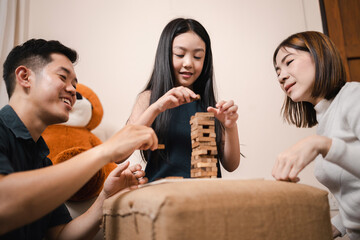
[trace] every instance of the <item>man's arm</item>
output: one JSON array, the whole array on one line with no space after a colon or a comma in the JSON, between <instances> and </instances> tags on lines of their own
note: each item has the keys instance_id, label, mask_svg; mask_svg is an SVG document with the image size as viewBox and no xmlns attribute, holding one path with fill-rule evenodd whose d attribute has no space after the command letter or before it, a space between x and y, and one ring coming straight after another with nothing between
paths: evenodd
<instances>
[{"instance_id":1,"label":"man's arm","mask_svg":"<svg viewBox=\"0 0 360 240\"><path fill-rule=\"evenodd\" d=\"M143 184L147 182L147 178L144 178L145 172L141 170L141 166L139 164L129 167L129 161L120 165L110 173L104 184L104 188L92 206L83 214L65 225L63 225L50 229L47 236L50 239L68 240L75 239L92 239L97 232L99 231L103 213L102 210L104 200L122 190L132 188L137 188L138 184Z\"/></svg>"},{"instance_id":2,"label":"man's arm","mask_svg":"<svg viewBox=\"0 0 360 240\"><path fill-rule=\"evenodd\" d=\"M152 129L144 126L136 126L128 125L117 133L107 141L100 145L76 156L60 164L40 169L29 171L13 173L5 176L0 174L0 235L34 221L40 218L53 210L72 196L78 190L100 169L106 164L110 162L120 162L127 158L135 149L149 149L154 150L157 146L157 138Z\"/></svg>"}]
</instances>

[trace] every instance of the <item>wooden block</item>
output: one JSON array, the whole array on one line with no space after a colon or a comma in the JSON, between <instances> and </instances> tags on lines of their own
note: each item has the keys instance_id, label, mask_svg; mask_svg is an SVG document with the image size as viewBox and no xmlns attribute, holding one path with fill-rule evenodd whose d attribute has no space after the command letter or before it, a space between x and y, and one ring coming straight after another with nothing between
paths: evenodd
<instances>
[{"instance_id":1,"label":"wooden block","mask_svg":"<svg viewBox=\"0 0 360 240\"><path fill-rule=\"evenodd\" d=\"M207 170L205 171L216 172L218 171L218 168L216 167L210 167L205 169Z\"/></svg>"},{"instance_id":2,"label":"wooden block","mask_svg":"<svg viewBox=\"0 0 360 240\"><path fill-rule=\"evenodd\" d=\"M217 172L194 172L196 173L191 173L191 177L206 177L217 176Z\"/></svg>"},{"instance_id":3,"label":"wooden block","mask_svg":"<svg viewBox=\"0 0 360 240\"><path fill-rule=\"evenodd\" d=\"M191 169L191 173L210 173L217 172L217 167L213 167L215 168L197 168Z\"/></svg>"},{"instance_id":4,"label":"wooden block","mask_svg":"<svg viewBox=\"0 0 360 240\"><path fill-rule=\"evenodd\" d=\"M202 99L201 98L200 94L196 94L196 97L194 98L191 97L191 101L194 101Z\"/></svg>"},{"instance_id":5,"label":"wooden block","mask_svg":"<svg viewBox=\"0 0 360 240\"><path fill-rule=\"evenodd\" d=\"M201 144L197 147L192 149L195 150L204 150L202 149L207 150L213 151L216 150L217 152L217 146L205 145L201 145Z\"/></svg>"},{"instance_id":6,"label":"wooden block","mask_svg":"<svg viewBox=\"0 0 360 240\"><path fill-rule=\"evenodd\" d=\"M193 128L195 129L191 129L191 134L195 134L193 133L197 132L201 134L202 133L210 133L208 134L213 133L215 133L215 129L203 129Z\"/></svg>"},{"instance_id":7,"label":"wooden block","mask_svg":"<svg viewBox=\"0 0 360 240\"><path fill-rule=\"evenodd\" d=\"M203 142L215 142L215 138L213 137L198 137L193 139L196 141Z\"/></svg>"},{"instance_id":8,"label":"wooden block","mask_svg":"<svg viewBox=\"0 0 360 240\"><path fill-rule=\"evenodd\" d=\"M214 155L217 155L217 150L213 150L199 149L193 149L191 157L192 156L208 155L216 156Z\"/></svg>"},{"instance_id":9,"label":"wooden block","mask_svg":"<svg viewBox=\"0 0 360 240\"><path fill-rule=\"evenodd\" d=\"M205 155L209 152L205 149L203 149L197 150L193 149L192 154L192 156Z\"/></svg>"},{"instance_id":10,"label":"wooden block","mask_svg":"<svg viewBox=\"0 0 360 240\"><path fill-rule=\"evenodd\" d=\"M214 117L214 113L210 112L196 112L195 115L195 117L200 117L198 116L207 117Z\"/></svg>"},{"instance_id":11,"label":"wooden block","mask_svg":"<svg viewBox=\"0 0 360 240\"><path fill-rule=\"evenodd\" d=\"M167 176L169 177L165 177L165 179L182 179L185 177L179 176Z\"/></svg>"},{"instance_id":12,"label":"wooden block","mask_svg":"<svg viewBox=\"0 0 360 240\"><path fill-rule=\"evenodd\" d=\"M200 130L210 129L214 129L215 131L215 126L213 125L208 126L210 125L191 125L191 131Z\"/></svg>"},{"instance_id":13,"label":"wooden block","mask_svg":"<svg viewBox=\"0 0 360 240\"><path fill-rule=\"evenodd\" d=\"M215 118L213 117L196 117L192 116L190 119L190 124L197 122L204 121L210 121L215 122Z\"/></svg>"},{"instance_id":14,"label":"wooden block","mask_svg":"<svg viewBox=\"0 0 360 240\"><path fill-rule=\"evenodd\" d=\"M200 125L208 125L210 126L215 125L215 124L214 120L203 119L199 119L195 118L191 120L190 119L190 124L195 126Z\"/></svg>"},{"instance_id":15,"label":"wooden block","mask_svg":"<svg viewBox=\"0 0 360 240\"><path fill-rule=\"evenodd\" d=\"M216 142L200 142L192 140L192 147L193 149L201 145L202 146L216 146Z\"/></svg>"},{"instance_id":16,"label":"wooden block","mask_svg":"<svg viewBox=\"0 0 360 240\"><path fill-rule=\"evenodd\" d=\"M215 118L213 117L196 117L192 116L190 119L190 124L205 125L214 125L215 123ZM209 122L207 123L202 123L204 122Z\"/></svg>"},{"instance_id":17,"label":"wooden block","mask_svg":"<svg viewBox=\"0 0 360 240\"><path fill-rule=\"evenodd\" d=\"M191 176L191 178L217 178L217 175L213 175L215 176L197 176L195 177L196 176Z\"/></svg>"},{"instance_id":18,"label":"wooden block","mask_svg":"<svg viewBox=\"0 0 360 240\"><path fill-rule=\"evenodd\" d=\"M215 140L216 136L216 133L209 133L198 131L193 131L195 132L191 132L191 139L194 139L200 137L207 137L214 138Z\"/></svg>"},{"instance_id":19,"label":"wooden block","mask_svg":"<svg viewBox=\"0 0 360 240\"><path fill-rule=\"evenodd\" d=\"M206 157L200 156L193 156L191 159L191 164L202 163L217 163L217 159L211 156L204 156Z\"/></svg>"},{"instance_id":20,"label":"wooden block","mask_svg":"<svg viewBox=\"0 0 360 240\"><path fill-rule=\"evenodd\" d=\"M196 168L205 167L217 167L216 164L216 162L195 162L193 163L192 161L191 166L192 167Z\"/></svg>"}]
</instances>

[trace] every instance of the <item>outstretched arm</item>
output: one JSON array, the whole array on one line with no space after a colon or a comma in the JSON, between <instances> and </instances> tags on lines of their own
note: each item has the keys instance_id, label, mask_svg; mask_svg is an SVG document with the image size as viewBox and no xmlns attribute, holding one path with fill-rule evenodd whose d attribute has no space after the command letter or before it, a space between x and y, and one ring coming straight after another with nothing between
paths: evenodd
<instances>
[{"instance_id":1,"label":"outstretched arm","mask_svg":"<svg viewBox=\"0 0 360 240\"><path fill-rule=\"evenodd\" d=\"M230 101L221 101L216 104L216 108L210 107L209 106L207 110L214 113L215 117L222 123L225 128L225 132L222 137L224 145L224 155L222 160L222 164L225 169L230 172L236 170L240 162L240 146L239 142L238 131L236 122L238 118L237 110L238 108L231 99Z\"/></svg>"},{"instance_id":2,"label":"outstretched arm","mask_svg":"<svg viewBox=\"0 0 360 240\"><path fill-rule=\"evenodd\" d=\"M278 155L276 162L273 168L272 173L273 177L277 180L299 182L298 174L311 162L320 154L322 154L322 156L326 156L330 148L332 143L331 139L323 136L316 135L305 138L285 151Z\"/></svg>"},{"instance_id":3,"label":"outstretched arm","mask_svg":"<svg viewBox=\"0 0 360 240\"><path fill-rule=\"evenodd\" d=\"M188 103L192 101L197 98L196 94L188 88L180 86L175 88L171 89L155 102L149 106L151 92L149 91L142 92L139 96L127 124L136 124L140 125L151 126L157 116L161 113L168 109L174 108L183 104Z\"/></svg>"},{"instance_id":4,"label":"outstretched arm","mask_svg":"<svg viewBox=\"0 0 360 240\"><path fill-rule=\"evenodd\" d=\"M64 239L68 240L75 239L91 239L99 231L102 217L102 208L104 200L108 198L116 193L125 189L133 189L137 188L138 184L143 184L147 182L147 178L144 178L145 173L141 170L141 166L139 164L129 167L129 161L120 165L110 173L104 184L104 188L95 202L86 212L66 225L58 226L53 228L49 231L48 236L51 239Z\"/></svg>"},{"instance_id":5,"label":"outstretched arm","mask_svg":"<svg viewBox=\"0 0 360 240\"><path fill-rule=\"evenodd\" d=\"M157 148L157 137L152 129L144 126L136 126L128 125L118 132L108 140L102 144L78 155L60 164L35 170L14 173L0 176L0 235L34 221L49 213L68 199L78 190L100 169L109 162L120 162L127 158L135 149L149 149L153 150Z\"/></svg>"}]
</instances>

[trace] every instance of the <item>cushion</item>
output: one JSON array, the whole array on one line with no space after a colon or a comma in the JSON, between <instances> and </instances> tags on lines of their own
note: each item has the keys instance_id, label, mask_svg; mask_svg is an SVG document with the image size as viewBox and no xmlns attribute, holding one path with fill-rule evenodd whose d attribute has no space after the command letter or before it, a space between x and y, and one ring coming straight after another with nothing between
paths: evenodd
<instances>
[{"instance_id":1,"label":"cushion","mask_svg":"<svg viewBox=\"0 0 360 240\"><path fill-rule=\"evenodd\" d=\"M155 240L166 239L205 239L209 240L228 239L257 240L297 240L313 240L332 239L329 208L327 192L307 185L269 180L240 180L218 179L185 179L181 180L161 180L132 191L116 194L104 202L103 217L103 223L105 239L140 239L144 240L151 239Z\"/></svg>"}]
</instances>

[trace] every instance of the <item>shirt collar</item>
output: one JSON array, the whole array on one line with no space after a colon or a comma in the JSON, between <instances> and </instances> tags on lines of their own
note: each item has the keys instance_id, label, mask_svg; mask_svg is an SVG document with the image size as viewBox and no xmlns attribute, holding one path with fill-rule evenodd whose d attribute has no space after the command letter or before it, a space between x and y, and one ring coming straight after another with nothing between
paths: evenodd
<instances>
[{"instance_id":1,"label":"shirt collar","mask_svg":"<svg viewBox=\"0 0 360 240\"><path fill-rule=\"evenodd\" d=\"M2 120L6 127L8 127L14 134L17 138L29 139L32 138L31 135L26 127L17 114L10 105L5 105L0 111L0 119Z\"/></svg>"},{"instance_id":2,"label":"shirt collar","mask_svg":"<svg viewBox=\"0 0 360 240\"><path fill-rule=\"evenodd\" d=\"M314 106L314 108L316 112L316 117L318 122L320 122L322 118L331 104L333 100L333 99L330 100L324 99L319 102L319 103Z\"/></svg>"},{"instance_id":3,"label":"shirt collar","mask_svg":"<svg viewBox=\"0 0 360 240\"><path fill-rule=\"evenodd\" d=\"M49 150L44 140L40 135L40 137L36 143L34 142L32 137L30 133L26 127L17 114L10 105L5 105L0 111L0 118L3 122L6 127L10 129L17 138L20 138L26 140L31 140L38 146L40 150L40 154L44 156L45 157L49 154Z\"/></svg>"}]
</instances>

